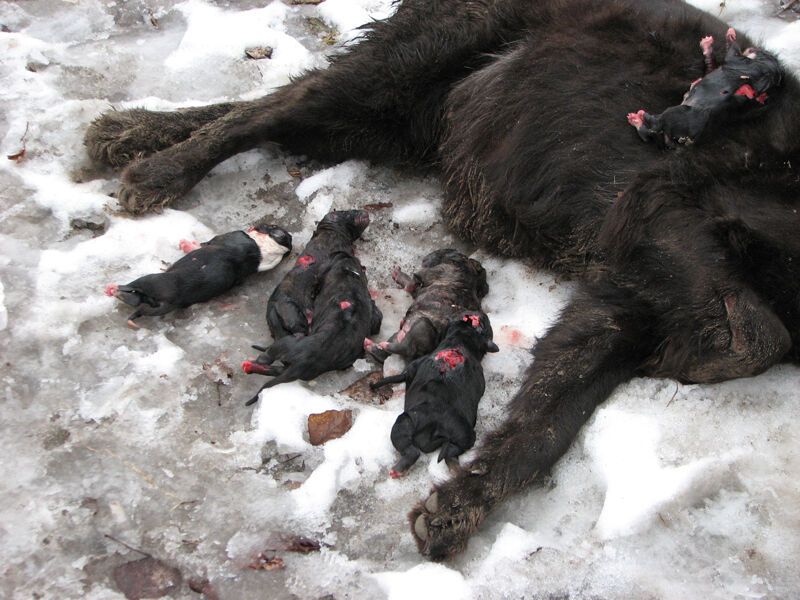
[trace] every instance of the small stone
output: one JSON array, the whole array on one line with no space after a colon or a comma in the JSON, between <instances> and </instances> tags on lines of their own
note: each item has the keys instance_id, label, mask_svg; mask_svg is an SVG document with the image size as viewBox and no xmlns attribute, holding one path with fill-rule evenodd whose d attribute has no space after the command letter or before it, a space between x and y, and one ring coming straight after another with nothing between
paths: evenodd
<instances>
[{"instance_id":1,"label":"small stone","mask_svg":"<svg viewBox=\"0 0 800 600\"><path fill-rule=\"evenodd\" d=\"M267 59L271 58L273 53L273 48L268 46L256 46L245 49L245 55L249 58L256 60Z\"/></svg>"},{"instance_id":2,"label":"small stone","mask_svg":"<svg viewBox=\"0 0 800 600\"><path fill-rule=\"evenodd\" d=\"M255 570L267 570L265 571L280 570L286 567L283 558L275 556L268 556L263 553L260 553L253 562L248 565L248 568Z\"/></svg>"},{"instance_id":3,"label":"small stone","mask_svg":"<svg viewBox=\"0 0 800 600\"><path fill-rule=\"evenodd\" d=\"M78 217L70 219L70 227L74 230L87 230L92 232L95 236L104 233L107 228L108 220L104 214L97 214L84 217Z\"/></svg>"},{"instance_id":4,"label":"small stone","mask_svg":"<svg viewBox=\"0 0 800 600\"><path fill-rule=\"evenodd\" d=\"M308 415L308 428L310 443L315 446L324 444L328 441L341 437L352 427L353 419L351 410L330 410L322 413L312 414Z\"/></svg>"},{"instance_id":5,"label":"small stone","mask_svg":"<svg viewBox=\"0 0 800 600\"><path fill-rule=\"evenodd\" d=\"M70 439L71 435L68 430L58 427L49 431L46 435L43 441L43 446L45 450L51 450L60 446L67 442Z\"/></svg>"},{"instance_id":6,"label":"small stone","mask_svg":"<svg viewBox=\"0 0 800 600\"><path fill-rule=\"evenodd\" d=\"M182 581L181 573L175 568L168 565L161 561L151 557L141 559L123 564L115 568L113 572L113 578L118 588L128 600L139 600L145 598L159 598L175 592L180 588Z\"/></svg>"}]
</instances>

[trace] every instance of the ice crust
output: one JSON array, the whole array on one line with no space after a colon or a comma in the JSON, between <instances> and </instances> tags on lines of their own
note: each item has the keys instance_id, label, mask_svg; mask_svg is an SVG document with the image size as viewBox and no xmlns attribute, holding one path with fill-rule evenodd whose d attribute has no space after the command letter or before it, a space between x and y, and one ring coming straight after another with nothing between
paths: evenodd
<instances>
[{"instance_id":1,"label":"ice crust","mask_svg":"<svg viewBox=\"0 0 800 600\"><path fill-rule=\"evenodd\" d=\"M339 44L353 43L360 26L395 10L390 0L327 0L318 6L294 6L288 3L118 0L0 2L0 74L0 150L4 156L27 150L21 162L0 159L0 351L3 397L0 443L0 597L121 599L110 574L115 566L141 557L120 541L178 566L186 577L207 577L222 598L425 598L726 599L797 597L800 588L799 369L783 365L753 379L703 386L640 378L625 384L596 412L544 487L513 497L490 517L464 554L446 565L427 564L417 553L405 520L408 509L449 473L434 455L422 457L407 477L395 481L386 476L396 457L388 433L402 406L402 385L385 404L357 401L339 392L372 368L363 360L354 369L267 390L254 410L242 406L262 381L242 374L237 365L254 354L249 344L270 341L264 321L266 299L326 211L381 204L357 249L385 317L379 340L394 332L411 299L390 280L395 263L409 273L435 248L456 247L482 261L492 290L484 300L501 352L486 357L487 392L480 406L478 436L498 425L532 358L530 351L568 301L574 286L517 261L493 257L451 237L438 216L442 193L435 178L414 177L355 161L327 167L266 148L241 154L220 165L173 209L136 220L116 212L117 177L90 165L81 141L87 125L103 111L141 106L157 110L261 96L335 52L307 19L321 19L336 30ZM103 287L162 269L181 255L177 242L239 229L266 215L293 233L296 252L275 270L257 275L219 299L143 323L137 332L124 326L129 309L102 294ZM727 0L721 16L777 51L791 68L800 69L800 22L775 19L776 4L759 0ZM286 569L267 572L246 568L275 535L305 535L323 543L322 551L306 555L283 553ZM352 409L355 423L349 433L318 448L310 445L306 431L307 415L332 409ZM248 45L273 46L273 58L257 62L243 57ZM718 0L696 0L695 4L718 14ZM199 598L184 585L176 597Z\"/></svg>"}]
</instances>

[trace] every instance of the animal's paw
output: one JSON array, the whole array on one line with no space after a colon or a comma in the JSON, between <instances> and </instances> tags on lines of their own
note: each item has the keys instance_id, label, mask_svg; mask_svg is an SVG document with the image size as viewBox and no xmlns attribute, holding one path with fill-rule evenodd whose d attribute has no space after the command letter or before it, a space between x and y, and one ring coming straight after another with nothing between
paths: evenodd
<instances>
[{"instance_id":1,"label":"animal's paw","mask_svg":"<svg viewBox=\"0 0 800 600\"><path fill-rule=\"evenodd\" d=\"M735 29L731 27L727 30L726 35L726 40L728 44L731 44L735 42L737 38L737 35Z\"/></svg>"},{"instance_id":2,"label":"animal's paw","mask_svg":"<svg viewBox=\"0 0 800 600\"><path fill-rule=\"evenodd\" d=\"M714 40L713 36L708 35L702 38L699 43L700 46L704 55L707 55L711 53Z\"/></svg>"},{"instance_id":3,"label":"animal's paw","mask_svg":"<svg viewBox=\"0 0 800 600\"><path fill-rule=\"evenodd\" d=\"M112 111L104 114L93 121L87 130L84 141L90 156L94 161L119 169L142 157L167 147L174 142L165 136L163 127L150 127L148 115L155 114L142 109L134 109L125 111Z\"/></svg>"},{"instance_id":4,"label":"animal's paw","mask_svg":"<svg viewBox=\"0 0 800 600\"><path fill-rule=\"evenodd\" d=\"M627 117L628 123L638 129L640 129L644 124L645 114L646 114L644 110L640 110L634 113L628 113Z\"/></svg>"},{"instance_id":5,"label":"animal's paw","mask_svg":"<svg viewBox=\"0 0 800 600\"><path fill-rule=\"evenodd\" d=\"M194 240L189 240L181 239L179 243L179 248L185 253L189 253L200 248L201 244Z\"/></svg>"},{"instance_id":6,"label":"animal's paw","mask_svg":"<svg viewBox=\"0 0 800 600\"><path fill-rule=\"evenodd\" d=\"M424 501L419 503L409 514L411 530L421 554L435 561L441 561L461 552L466 548L469 539L483 519L485 509L481 503L479 490L474 496L463 484L470 475L462 475L435 489Z\"/></svg>"},{"instance_id":7,"label":"animal's paw","mask_svg":"<svg viewBox=\"0 0 800 600\"><path fill-rule=\"evenodd\" d=\"M173 160L161 154L157 154L149 158L138 161L130 165L123 173L122 178L123 182L117 198L123 209L131 213L136 214L160 210L170 203L186 194L196 182L195 178L189 176L178 161Z\"/></svg>"}]
</instances>

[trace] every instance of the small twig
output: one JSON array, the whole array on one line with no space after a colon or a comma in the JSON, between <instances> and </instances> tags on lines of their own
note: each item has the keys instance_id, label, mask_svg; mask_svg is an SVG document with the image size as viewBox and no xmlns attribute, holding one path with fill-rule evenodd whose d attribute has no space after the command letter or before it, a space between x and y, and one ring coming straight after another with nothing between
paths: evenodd
<instances>
[{"instance_id":1,"label":"small twig","mask_svg":"<svg viewBox=\"0 0 800 600\"><path fill-rule=\"evenodd\" d=\"M152 555L146 552L132 546L118 539L111 535L107 533L103 536L133 551L141 554L152 559Z\"/></svg>"},{"instance_id":2,"label":"small twig","mask_svg":"<svg viewBox=\"0 0 800 600\"><path fill-rule=\"evenodd\" d=\"M678 392L679 388L679 385L676 381L676 388L671 398L668 402L666 406L669 407L674 400Z\"/></svg>"},{"instance_id":3,"label":"small twig","mask_svg":"<svg viewBox=\"0 0 800 600\"><path fill-rule=\"evenodd\" d=\"M528 554L527 558L529 558L535 555L540 552L543 548L543 546L540 546Z\"/></svg>"},{"instance_id":4,"label":"small twig","mask_svg":"<svg viewBox=\"0 0 800 600\"><path fill-rule=\"evenodd\" d=\"M302 456L302 453L298 453L296 454L291 456L283 460L278 462L278 464L284 464L295 460L301 456Z\"/></svg>"},{"instance_id":5,"label":"small twig","mask_svg":"<svg viewBox=\"0 0 800 600\"><path fill-rule=\"evenodd\" d=\"M8 160L21 161L25 157L26 153L26 139L29 128L29 122L26 122L26 127L24 132L20 140L22 145L22 149L16 153L7 156Z\"/></svg>"}]
</instances>

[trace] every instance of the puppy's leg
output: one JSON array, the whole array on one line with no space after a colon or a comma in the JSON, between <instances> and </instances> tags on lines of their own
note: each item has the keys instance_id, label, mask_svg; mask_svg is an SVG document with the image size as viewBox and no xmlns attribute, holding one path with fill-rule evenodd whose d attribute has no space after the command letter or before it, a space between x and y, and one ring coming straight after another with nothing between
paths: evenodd
<instances>
[{"instance_id":1,"label":"puppy's leg","mask_svg":"<svg viewBox=\"0 0 800 600\"><path fill-rule=\"evenodd\" d=\"M193 131L222 116L232 109L235 103L223 103L202 107L186 109L170 112L159 112L142 109L134 109L122 111L110 111L100 116L91 123L84 137L84 143L91 158L96 162L110 166L116 169L123 168L136 159L144 157L169 147L190 137Z\"/></svg>"},{"instance_id":2,"label":"puppy's leg","mask_svg":"<svg viewBox=\"0 0 800 600\"><path fill-rule=\"evenodd\" d=\"M402 271L399 266L395 266L392 272L392 277L399 288L404 289L407 293L412 293L416 290L418 283L414 277L407 274Z\"/></svg>"},{"instance_id":3,"label":"puppy's leg","mask_svg":"<svg viewBox=\"0 0 800 600\"><path fill-rule=\"evenodd\" d=\"M476 438L474 428L460 413L455 410L450 410L443 422L438 426L438 434L446 439L440 450L438 457L438 461L447 460L451 461L459 456L474 445Z\"/></svg>"},{"instance_id":4,"label":"puppy's leg","mask_svg":"<svg viewBox=\"0 0 800 600\"><path fill-rule=\"evenodd\" d=\"M370 388L374 390L387 385L397 383L401 383L406 381L408 376L407 372L403 371L405 372L399 374L380 379L380 380L370 383Z\"/></svg>"},{"instance_id":5,"label":"puppy's leg","mask_svg":"<svg viewBox=\"0 0 800 600\"><path fill-rule=\"evenodd\" d=\"M386 341L379 344L373 344L367 349L376 359L382 362L391 354L398 354L409 359L414 359L429 353L435 349L439 340L438 331L428 319L424 318L413 321L410 327L406 324Z\"/></svg>"},{"instance_id":6,"label":"puppy's leg","mask_svg":"<svg viewBox=\"0 0 800 600\"><path fill-rule=\"evenodd\" d=\"M391 431L391 442L401 455L401 457L392 468L389 473L390 477L397 478L404 476L408 470L418 459L421 453L419 449L413 444L413 438L415 431L414 422L407 412L403 412L397 419Z\"/></svg>"},{"instance_id":7,"label":"puppy's leg","mask_svg":"<svg viewBox=\"0 0 800 600\"><path fill-rule=\"evenodd\" d=\"M370 330L370 335L377 335L380 331L381 326L383 317L382 313L373 300L371 300L371 309L372 307Z\"/></svg>"},{"instance_id":8,"label":"puppy's leg","mask_svg":"<svg viewBox=\"0 0 800 600\"><path fill-rule=\"evenodd\" d=\"M269 302L266 317L269 328L273 338L277 340L298 333L307 334L309 326L309 317L299 305L293 301L284 300L272 303Z\"/></svg>"},{"instance_id":9,"label":"puppy's leg","mask_svg":"<svg viewBox=\"0 0 800 600\"><path fill-rule=\"evenodd\" d=\"M633 375L640 356L648 351L640 346L649 318L634 309L635 305L619 291L599 298L578 297L565 311L561 318L537 345L534 362L528 372L526 382L513 400L507 420L481 446L475 460L460 470L453 479L437 487L425 501L417 505L409 515L412 531L421 553L435 560L442 560L464 549L470 536L495 506L509 495L523 489L548 472L568 448L580 428L617 385Z\"/></svg>"}]
</instances>

